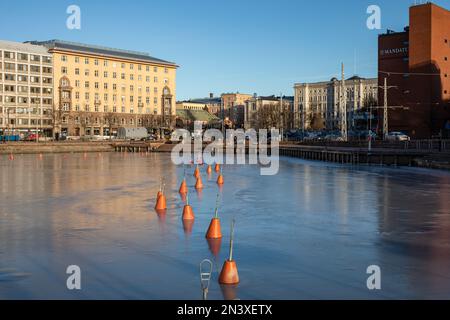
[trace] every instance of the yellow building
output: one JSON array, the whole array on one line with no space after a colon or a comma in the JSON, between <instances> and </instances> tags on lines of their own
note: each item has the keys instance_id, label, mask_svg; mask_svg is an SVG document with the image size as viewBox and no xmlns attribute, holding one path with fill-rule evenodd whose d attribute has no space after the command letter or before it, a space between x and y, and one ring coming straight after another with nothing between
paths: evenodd
<instances>
[{"instance_id":1,"label":"yellow building","mask_svg":"<svg viewBox=\"0 0 450 320\"><path fill-rule=\"evenodd\" d=\"M54 78L55 85L54 94L54 111L57 115L54 132L70 136L93 135L110 135L110 130L114 131L121 126L131 126L160 127L168 128L173 127L176 113L175 103L176 91L176 70L178 66L175 63L151 57L148 53L115 49L57 40L30 43L45 46L53 56Z\"/></svg>"}]
</instances>

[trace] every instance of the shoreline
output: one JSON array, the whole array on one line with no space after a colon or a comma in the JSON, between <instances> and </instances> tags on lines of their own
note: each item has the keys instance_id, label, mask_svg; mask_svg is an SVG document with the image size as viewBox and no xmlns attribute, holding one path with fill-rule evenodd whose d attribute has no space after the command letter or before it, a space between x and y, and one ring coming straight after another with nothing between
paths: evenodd
<instances>
[{"instance_id":1,"label":"shoreline","mask_svg":"<svg viewBox=\"0 0 450 320\"><path fill-rule=\"evenodd\" d=\"M62 142L12 142L0 144L0 155L36 154L80 153L109 152L130 152L128 151L117 151L117 145L124 144L123 142L102 141L86 142L60 141ZM432 153L411 158L409 164L402 163L394 164L401 167L416 167L429 169L450 171L450 161L446 158L445 160L441 159L434 159ZM162 153L169 153L176 144L166 144L161 142L140 142L124 143L135 149L140 151L143 145L149 152ZM336 161L330 161L321 157L298 154L290 154L282 151L279 155L290 156L296 158L308 160L315 160L325 162L338 162ZM303 149L315 150L316 153L322 153L331 148L308 146L303 146ZM357 150L351 150L350 153L357 154ZM280 146L281 150L287 146ZM395 165L387 163L386 166ZM288 146L289 149L293 146Z\"/></svg>"}]
</instances>

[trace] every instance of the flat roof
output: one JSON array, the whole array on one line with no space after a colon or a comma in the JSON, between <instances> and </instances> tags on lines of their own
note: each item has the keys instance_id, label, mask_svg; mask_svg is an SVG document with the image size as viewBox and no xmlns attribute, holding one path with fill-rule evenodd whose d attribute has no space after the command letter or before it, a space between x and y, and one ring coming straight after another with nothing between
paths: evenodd
<instances>
[{"instance_id":1,"label":"flat roof","mask_svg":"<svg viewBox=\"0 0 450 320\"><path fill-rule=\"evenodd\" d=\"M46 47L40 45L36 45L28 43L14 42L12 41L0 40L0 48L4 50L8 50L21 52L28 53L33 53L42 55L51 56L51 55Z\"/></svg>"},{"instance_id":2,"label":"flat roof","mask_svg":"<svg viewBox=\"0 0 450 320\"><path fill-rule=\"evenodd\" d=\"M57 50L97 55L102 56L122 59L126 59L160 64L177 67L175 63L150 56L148 53L135 51L112 48L94 45L91 45L79 43L60 40L54 39L55 40L41 41L29 41L28 43L45 46L50 50Z\"/></svg>"}]
</instances>

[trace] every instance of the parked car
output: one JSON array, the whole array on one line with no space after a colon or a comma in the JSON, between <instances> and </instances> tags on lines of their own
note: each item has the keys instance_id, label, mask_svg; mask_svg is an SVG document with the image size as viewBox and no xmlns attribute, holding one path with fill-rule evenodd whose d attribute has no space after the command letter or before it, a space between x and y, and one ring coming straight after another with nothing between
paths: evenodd
<instances>
[{"instance_id":1,"label":"parked car","mask_svg":"<svg viewBox=\"0 0 450 320\"><path fill-rule=\"evenodd\" d=\"M387 140L390 141L410 141L410 137L405 134L401 132L390 132L387 136Z\"/></svg>"},{"instance_id":2,"label":"parked car","mask_svg":"<svg viewBox=\"0 0 450 320\"><path fill-rule=\"evenodd\" d=\"M34 133L30 134L29 134L22 140L25 141L37 141L35 140L39 139L39 135Z\"/></svg>"}]
</instances>

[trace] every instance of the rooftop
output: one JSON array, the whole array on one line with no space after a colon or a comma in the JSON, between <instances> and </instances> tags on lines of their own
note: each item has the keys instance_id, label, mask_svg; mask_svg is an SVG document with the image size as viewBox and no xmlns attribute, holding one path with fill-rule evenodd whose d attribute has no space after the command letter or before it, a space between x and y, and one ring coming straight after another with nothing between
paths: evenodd
<instances>
[{"instance_id":1,"label":"rooftop","mask_svg":"<svg viewBox=\"0 0 450 320\"><path fill-rule=\"evenodd\" d=\"M42 46L25 43L8 41L4 40L0 40L0 48L8 50L21 52L26 53L34 53L44 55L51 56L48 52L47 48Z\"/></svg>"},{"instance_id":2,"label":"rooftop","mask_svg":"<svg viewBox=\"0 0 450 320\"><path fill-rule=\"evenodd\" d=\"M194 121L211 122L219 121L220 120L217 116L213 115L208 112L204 110L183 110L177 109L176 111L176 115L184 120Z\"/></svg>"},{"instance_id":3,"label":"rooftop","mask_svg":"<svg viewBox=\"0 0 450 320\"><path fill-rule=\"evenodd\" d=\"M59 50L80 53L84 53L91 54L108 57L112 57L147 62L155 63L173 66L177 67L175 63L153 57L148 54L149 53L127 50L119 49L79 43L60 40L49 40L47 41L30 41L26 43L37 45L41 45L46 47L50 50Z\"/></svg>"}]
</instances>

